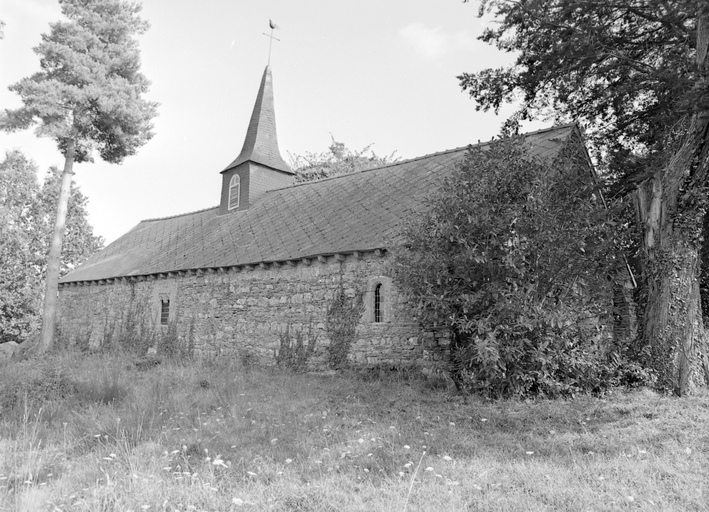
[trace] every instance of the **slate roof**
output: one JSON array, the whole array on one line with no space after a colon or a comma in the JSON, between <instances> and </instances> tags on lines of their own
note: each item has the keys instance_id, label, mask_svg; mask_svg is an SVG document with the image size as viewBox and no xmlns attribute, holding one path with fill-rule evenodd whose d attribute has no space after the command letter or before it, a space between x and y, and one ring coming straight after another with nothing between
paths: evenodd
<instances>
[{"instance_id":1,"label":"slate roof","mask_svg":"<svg viewBox=\"0 0 709 512\"><path fill-rule=\"evenodd\" d=\"M282 159L278 146L275 116L274 99L271 68L267 66L264 72L242 149L237 158L224 169L222 173L247 161L252 161L289 174L294 174L287 163Z\"/></svg>"},{"instance_id":2,"label":"slate roof","mask_svg":"<svg viewBox=\"0 0 709 512\"><path fill-rule=\"evenodd\" d=\"M467 148L458 148L356 173L291 186L266 192L262 199L247 210L218 217L218 207L166 218L145 220L59 281L64 283L163 273L172 271L233 266L300 259L306 257L384 248L397 240L400 224L420 206L422 199L432 192L464 156ZM578 128L573 124L526 134L533 155L552 159Z\"/></svg>"}]
</instances>

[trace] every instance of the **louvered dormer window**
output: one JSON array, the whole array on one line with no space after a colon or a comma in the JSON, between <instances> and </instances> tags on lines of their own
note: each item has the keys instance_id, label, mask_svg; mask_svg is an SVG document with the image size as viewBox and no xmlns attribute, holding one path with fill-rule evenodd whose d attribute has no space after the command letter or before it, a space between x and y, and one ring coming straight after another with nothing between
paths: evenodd
<instances>
[{"instance_id":1,"label":"louvered dormer window","mask_svg":"<svg viewBox=\"0 0 709 512\"><path fill-rule=\"evenodd\" d=\"M228 210L232 210L239 207L240 195L240 176L236 173L230 180L229 189L228 206Z\"/></svg>"}]
</instances>

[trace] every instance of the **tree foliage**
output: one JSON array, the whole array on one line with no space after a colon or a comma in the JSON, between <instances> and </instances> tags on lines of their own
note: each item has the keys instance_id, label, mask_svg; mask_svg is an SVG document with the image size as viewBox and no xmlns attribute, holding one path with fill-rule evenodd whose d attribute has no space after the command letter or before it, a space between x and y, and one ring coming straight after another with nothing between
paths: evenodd
<instances>
[{"instance_id":1,"label":"tree foliage","mask_svg":"<svg viewBox=\"0 0 709 512\"><path fill-rule=\"evenodd\" d=\"M291 167L296 173L296 182L303 182L312 181L329 177L352 173L385 165L396 161L395 153L385 156L379 156L371 150L372 143L360 150L351 151L344 143L336 141L331 135L331 142L327 151L320 153L307 153L303 155L290 155Z\"/></svg>"},{"instance_id":2,"label":"tree foliage","mask_svg":"<svg viewBox=\"0 0 709 512\"><path fill-rule=\"evenodd\" d=\"M709 346L704 336L699 295L699 280L704 219L709 203L709 6L705 0L675 0L669 1L635 0L609 1L601 0L481 0L481 13L492 13L498 26L486 30L481 38L504 51L517 53L516 63L508 67L463 74L459 77L462 88L468 91L480 109L498 109L502 103L520 100L519 111L507 123L512 130L519 120L543 116L580 121L587 130L598 162L609 180L614 195L622 196L632 191L635 201L635 260L639 276L639 333L636 354L648 354L644 361L658 373L658 387L681 394L709 382Z\"/></svg>"},{"instance_id":3,"label":"tree foliage","mask_svg":"<svg viewBox=\"0 0 709 512\"><path fill-rule=\"evenodd\" d=\"M47 256L56 211L60 175L56 169L50 169L41 185L37 181L37 169L35 164L18 150L6 152L4 160L0 164L0 273L0 342L12 341L21 342L37 329L42 297L42 284L46 272ZM72 185L67 223L67 236L61 264L62 275L103 246L103 240L93 234L92 227L88 224L87 199L76 186Z\"/></svg>"},{"instance_id":4,"label":"tree foliage","mask_svg":"<svg viewBox=\"0 0 709 512\"><path fill-rule=\"evenodd\" d=\"M451 329L451 373L458 386L496 396L542 394L555 395L603 387L602 361L607 363L609 334L605 328L611 313L612 278L622 263L616 256L623 239L610 213L602 204L587 162L577 146L571 143L564 155L551 163L531 156L523 138L515 137L492 142L487 148L473 147L441 189L425 203L422 215L409 223L404 232L405 246L394 250L393 269L397 285L405 292L424 326L436 325Z\"/></svg>"},{"instance_id":5,"label":"tree foliage","mask_svg":"<svg viewBox=\"0 0 709 512\"><path fill-rule=\"evenodd\" d=\"M699 8L707 4L702 0L675 0L668 2L641 0L604 1L546 0L481 0L480 13L492 12L498 24L485 30L480 38L504 51L518 53L517 62L506 68L487 69L476 73L463 73L459 78L461 86L476 101L478 109L498 111L502 104L522 99L514 121L548 116L562 120L571 118L583 124L599 157L610 165L613 170L632 175L633 180L641 179L651 167L662 166L691 113L709 108L709 87L701 79L705 72L697 66L697 24Z\"/></svg>"},{"instance_id":6,"label":"tree foliage","mask_svg":"<svg viewBox=\"0 0 709 512\"><path fill-rule=\"evenodd\" d=\"M50 24L50 34L43 34L41 43L34 50L40 57L40 71L10 86L10 90L18 94L24 104L20 109L6 109L3 127L8 130L22 130L37 124L36 135L53 138L64 155L73 144L75 163L91 161L95 151L106 161L116 163L133 154L153 136L151 119L156 115L157 104L140 97L147 92L150 83L140 71L140 55L136 37L147 30L149 24L138 17L141 7L138 3L121 0L60 0L62 12L69 20Z\"/></svg>"},{"instance_id":7,"label":"tree foliage","mask_svg":"<svg viewBox=\"0 0 709 512\"><path fill-rule=\"evenodd\" d=\"M153 136L151 120L156 114L157 104L141 97L148 91L149 82L140 71L140 58L137 36L147 31L148 24L138 16L141 9L140 3L124 0L60 0L62 11L67 20L50 24L50 33L42 35L42 41L35 51L40 57L40 71L9 87L21 97L24 106L17 109L6 109L0 120L0 127L6 130L21 130L36 125L36 135L52 138L65 158L53 235L48 260L40 350L47 351L53 346L60 260L74 163L92 161L95 152L107 162L120 163L128 156L132 155Z\"/></svg>"}]
</instances>

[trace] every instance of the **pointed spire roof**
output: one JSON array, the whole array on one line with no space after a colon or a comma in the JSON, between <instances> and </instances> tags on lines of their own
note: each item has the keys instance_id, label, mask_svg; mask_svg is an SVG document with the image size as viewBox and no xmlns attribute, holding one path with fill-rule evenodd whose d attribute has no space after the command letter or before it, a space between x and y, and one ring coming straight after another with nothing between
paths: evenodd
<instances>
[{"instance_id":1,"label":"pointed spire roof","mask_svg":"<svg viewBox=\"0 0 709 512\"><path fill-rule=\"evenodd\" d=\"M272 78L270 66L266 66L262 79L242 149L238 157L221 172L224 172L246 161L250 161L290 174L295 174L281 157L278 146L276 127Z\"/></svg>"}]
</instances>

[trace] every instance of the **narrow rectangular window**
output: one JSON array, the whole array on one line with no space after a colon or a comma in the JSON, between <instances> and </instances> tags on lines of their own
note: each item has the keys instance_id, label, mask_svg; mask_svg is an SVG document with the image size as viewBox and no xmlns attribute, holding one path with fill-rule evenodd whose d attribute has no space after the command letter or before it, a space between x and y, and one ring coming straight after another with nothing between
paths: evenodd
<instances>
[{"instance_id":1,"label":"narrow rectangular window","mask_svg":"<svg viewBox=\"0 0 709 512\"><path fill-rule=\"evenodd\" d=\"M380 283L375 286L374 293L374 322L379 323L383 321L382 316L381 292L382 284Z\"/></svg>"},{"instance_id":2,"label":"narrow rectangular window","mask_svg":"<svg viewBox=\"0 0 709 512\"><path fill-rule=\"evenodd\" d=\"M169 317L169 307L170 303L169 299L165 299L161 300L161 308L160 321L161 325L168 325Z\"/></svg>"}]
</instances>

